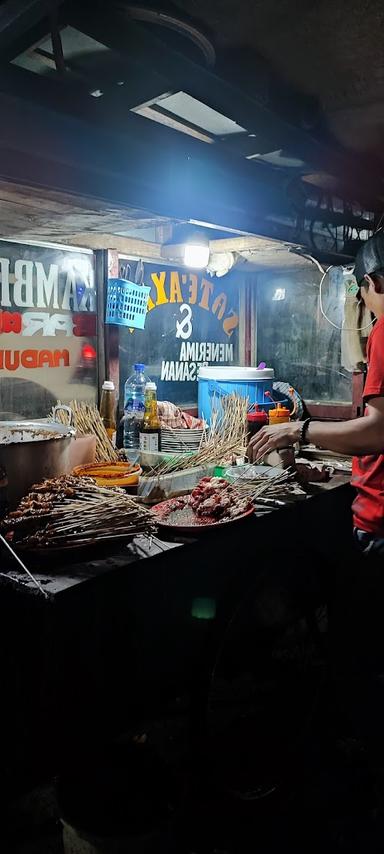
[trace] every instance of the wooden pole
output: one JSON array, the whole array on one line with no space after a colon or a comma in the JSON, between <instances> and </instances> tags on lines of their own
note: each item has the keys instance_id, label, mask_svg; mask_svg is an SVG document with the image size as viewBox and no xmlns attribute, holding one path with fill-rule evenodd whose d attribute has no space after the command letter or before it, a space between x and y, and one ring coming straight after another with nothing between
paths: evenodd
<instances>
[{"instance_id":1,"label":"wooden pole","mask_svg":"<svg viewBox=\"0 0 384 854\"><path fill-rule=\"evenodd\" d=\"M108 252L105 250L97 250L95 253L95 277L96 289L97 311L97 348L98 370L98 398L100 399L102 385L107 375L106 349L105 332L105 316L106 290L108 270Z\"/></svg>"},{"instance_id":2,"label":"wooden pole","mask_svg":"<svg viewBox=\"0 0 384 854\"><path fill-rule=\"evenodd\" d=\"M119 379L119 327L116 325L104 324L105 333L106 369L106 378L114 382L116 391L118 397L120 392ZM119 277L119 260L117 250L108 250L106 254L108 259L106 267L105 292L107 288L107 281L108 277ZM105 310L104 308L103 322L104 322Z\"/></svg>"}]
</instances>

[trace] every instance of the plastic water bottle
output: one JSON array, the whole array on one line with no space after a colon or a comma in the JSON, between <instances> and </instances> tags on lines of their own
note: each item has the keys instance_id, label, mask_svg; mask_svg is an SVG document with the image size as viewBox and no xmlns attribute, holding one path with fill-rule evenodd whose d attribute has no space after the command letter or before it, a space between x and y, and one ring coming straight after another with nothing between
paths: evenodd
<instances>
[{"instance_id":1,"label":"plastic water bottle","mask_svg":"<svg viewBox=\"0 0 384 854\"><path fill-rule=\"evenodd\" d=\"M145 405L145 387L148 380L144 373L145 365L138 363L133 366L134 372L127 380L125 384L124 395L124 419L123 442L124 448L127 453L127 457L133 462L137 461L139 454L139 435L143 420Z\"/></svg>"}]
</instances>

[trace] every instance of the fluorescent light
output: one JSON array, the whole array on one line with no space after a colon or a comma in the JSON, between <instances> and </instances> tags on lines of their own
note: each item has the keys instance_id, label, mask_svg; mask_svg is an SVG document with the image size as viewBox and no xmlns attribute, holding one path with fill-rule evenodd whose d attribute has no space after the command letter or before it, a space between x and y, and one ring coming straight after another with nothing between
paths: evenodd
<instances>
[{"instance_id":1,"label":"fluorescent light","mask_svg":"<svg viewBox=\"0 0 384 854\"><path fill-rule=\"evenodd\" d=\"M209 256L210 252L208 244L200 243L186 243L184 247L184 262L185 266L197 269L202 269L207 267L209 260Z\"/></svg>"},{"instance_id":2,"label":"fluorescent light","mask_svg":"<svg viewBox=\"0 0 384 854\"><path fill-rule=\"evenodd\" d=\"M201 101L182 91L167 95L156 102L159 107L192 124L196 127L204 130L208 133L219 137L233 134L246 133L245 129L234 121Z\"/></svg>"},{"instance_id":3,"label":"fluorescent light","mask_svg":"<svg viewBox=\"0 0 384 854\"><path fill-rule=\"evenodd\" d=\"M281 288L276 288L274 294L272 298L273 301L280 301L285 299L286 294L286 290L287 289L279 287Z\"/></svg>"}]
</instances>

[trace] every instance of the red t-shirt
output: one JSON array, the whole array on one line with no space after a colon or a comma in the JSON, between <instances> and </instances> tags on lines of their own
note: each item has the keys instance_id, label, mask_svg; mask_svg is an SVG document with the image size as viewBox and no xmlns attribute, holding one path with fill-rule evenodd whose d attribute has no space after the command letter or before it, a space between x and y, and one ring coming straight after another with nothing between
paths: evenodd
<instances>
[{"instance_id":1,"label":"red t-shirt","mask_svg":"<svg viewBox=\"0 0 384 854\"><path fill-rule=\"evenodd\" d=\"M384 434L383 437L383 453L358 457L354 457L352 469L352 483L356 488L358 493L353 505L353 514L354 526L362 530L375 535L384 537ZM368 369L364 392L364 401L371 397L384 396L384 317L381 317L376 323L368 339L367 352Z\"/></svg>"}]
</instances>

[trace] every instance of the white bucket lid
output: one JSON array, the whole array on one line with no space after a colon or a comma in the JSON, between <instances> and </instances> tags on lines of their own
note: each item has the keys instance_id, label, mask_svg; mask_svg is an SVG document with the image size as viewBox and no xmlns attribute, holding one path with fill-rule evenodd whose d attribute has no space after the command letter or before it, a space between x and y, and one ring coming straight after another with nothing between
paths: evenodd
<instances>
[{"instance_id":1,"label":"white bucket lid","mask_svg":"<svg viewBox=\"0 0 384 854\"><path fill-rule=\"evenodd\" d=\"M230 366L210 366L206 367L200 367L198 375L198 379L205 379L221 381L241 381L250 382L256 380L265 380L274 378L274 369L270 368L259 369L252 367Z\"/></svg>"}]
</instances>

